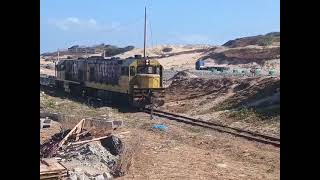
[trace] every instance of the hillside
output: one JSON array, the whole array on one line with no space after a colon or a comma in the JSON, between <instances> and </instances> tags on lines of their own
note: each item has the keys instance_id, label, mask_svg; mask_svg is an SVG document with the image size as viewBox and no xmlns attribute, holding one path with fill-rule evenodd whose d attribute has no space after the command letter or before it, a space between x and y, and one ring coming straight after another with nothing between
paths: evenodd
<instances>
[{"instance_id":1,"label":"hillside","mask_svg":"<svg viewBox=\"0 0 320 180\"><path fill-rule=\"evenodd\" d=\"M146 55L151 58L157 59L167 70L175 70L179 71L184 70L191 70L195 69L195 64L197 60L201 59L205 61L205 63L209 63L213 65L225 65L234 68L250 68L258 66L262 67L262 73L267 73L271 68L275 69L278 75L280 72L280 33L269 33L265 35L241 38L229 41L222 46L196 45L158 45L146 48ZM106 51L106 56L118 57L123 58L134 57L134 55L143 55L143 48L135 48L132 46L128 46L123 48L119 48L115 46L107 45L102 46ZM275 42L278 42L267 46L261 46L256 44L265 37L270 38ZM44 59L51 60L51 61L57 59L56 53L52 56L46 57L40 61L43 65ZM60 58L66 58L71 55L64 55L60 52ZM88 56L99 56L103 53L98 54L88 54ZM44 72L50 69L45 67L41 70Z\"/></svg>"},{"instance_id":2,"label":"hillside","mask_svg":"<svg viewBox=\"0 0 320 180\"><path fill-rule=\"evenodd\" d=\"M240 38L233 40L231 40L227 42L224 44L222 45L231 48L239 47L243 47L251 45L265 46L276 45L280 45L280 32L272 32L264 35L253 36Z\"/></svg>"},{"instance_id":3,"label":"hillside","mask_svg":"<svg viewBox=\"0 0 320 180\"><path fill-rule=\"evenodd\" d=\"M212 46L204 45L157 45L155 46L146 48L146 56L152 57L153 56L161 56L170 54L174 53L178 53L195 50L204 49L211 47ZM135 48L132 50L115 56L118 57L123 58L132 57L137 54L143 55L143 48Z\"/></svg>"},{"instance_id":4,"label":"hillside","mask_svg":"<svg viewBox=\"0 0 320 180\"><path fill-rule=\"evenodd\" d=\"M66 58L69 56L71 57L78 56L83 56L87 55L91 56L93 55L97 55L101 56L104 52L106 57L110 57L113 56L130 51L134 49L134 46L129 46L123 47L123 48L112 45L108 45L100 44L102 45L84 46L75 45L65 50L60 50L59 53L60 56ZM39 56L45 57L50 59L54 58L53 59L57 56L58 56L58 52L56 50L55 52L51 52L43 53Z\"/></svg>"},{"instance_id":5,"label":"hillside","mask_svg":"<svg viewBox=\"0 0 320 180\"><path fill-rule=\"evenodd\" d=\"M212 52L207 55L209 56L204 56L203 59L207 59L210 58L215 59L216 63L219 64L225 64L223 63L232 64L244 64L248 63L253 62L260 64L261 64L266 60L276 59L280 57L280 47L274 47L270 48L266 48L262 49L258 48L251 48L233 49L229 49L223 52Z\"/></svg>"},{"instance_id":6,"label":"hillside","mask_svg":"<svg viewBox=\"0 0 320 180\"><path fill-rule=\"evenodd\" d=\"M156 45L158 46L151 47L147 47L146 50L146 56L157 59L164 67L166 69L174 69L178 70L189 69L194 69L194 65L197 60L198 59L214 46L202 45ZM132 57L137 54L143 55L143 48L136 48L132 50L115 56L116 57L125 58ZM171 51L164 51L168 49Z\"/></svg>"},{"instance_id":7,"label":"hillside","mask_svg":"<svg viewBox=\"0 0 320 180\"><path fill-rule=\"evenodd\" d=\"M198 77L189 72L181 72L172 78L172 82L166 89L166 95L165 104L162 108L176 113L180 113L190 115L194 117L216 122L217 121L223 124L239 127L268 134L278 135L280 130L280 78L276 77L262 77L246 78L226 77L206 78Z\"/></svg>"}]
</instances>

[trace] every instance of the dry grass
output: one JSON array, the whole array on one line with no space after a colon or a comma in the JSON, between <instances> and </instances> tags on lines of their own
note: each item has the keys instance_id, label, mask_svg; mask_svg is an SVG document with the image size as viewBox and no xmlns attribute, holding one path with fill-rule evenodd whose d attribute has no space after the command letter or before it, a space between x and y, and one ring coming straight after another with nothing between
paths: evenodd
<instances>
[{"instance_id":1,"label":"dry grass","mask_svg":"<svg viewBox=\"0 0 320 180\"><path fill-rule=\"evenodd\" d=\"M138 148L133 151L133 157L128 165L122 165L130 168L127 175L118 179L278 179L279 171L279 152L271 147L259 147L247 141L229 136L223 136L219 133L208 134L207 132L201 134L190 132L186 128L182 128L172 124L168 125L169 131L165 133L159 131L137 130L141 138ZM131 138L127 140L131 142Z\"/></svg>"},{"instance_id":2,"label":"dry grass","mask_svg":"<svg viewBox=\"0 0 320 180\"><path fill-rule=\"evenodd\" d=\"M128 138L124 144L124 146L123 153L121 154L119 159L112 171L113 171L113 174L117 177L122 176L128 174L128 173L133 174L135 173L133 169L130 167L134 166L135 159L141 150L142 138L138 131L135 131L131 136L129 139Z\"/></svg>"}]
</instances>

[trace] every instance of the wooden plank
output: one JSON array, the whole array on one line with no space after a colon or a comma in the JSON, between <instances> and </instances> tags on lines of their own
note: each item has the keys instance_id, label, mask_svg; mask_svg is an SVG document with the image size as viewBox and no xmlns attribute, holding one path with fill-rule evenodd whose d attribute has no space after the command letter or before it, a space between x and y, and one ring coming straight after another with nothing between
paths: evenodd
<instances>
[{"instance_id":1,"label":"wooden plank","mask_svg":"<svg viewBox=\"0 0 320 180\"><path fill-rule=\"evenodd\" d=\"M45 171L39 173L41 174L55 174L56 173L67 172L67 170L57 170L53 171Z\"/></svg>"},{"instance_id":2,"label":"wooden plank","mask_svg":"<svg viewBox=\"0 0 320 180\"><path fill-rule=\"evenodd\" d=\"M61 179L63 177L67 176L67 173L63 174L59 174L53 175L48 175L40 176L40 178L41 180L46 179L50 179L54 178Z\"/></svg>"},{"instance_id":3,"label":"wooden plank","mask_svg":"<svg viewBox=\"0 0 320 180\"><path fill-rule=\"evenodd\" d=\"M40 173L40 175L49 175L62 174L67 173L67 171L56 171L58 172L54 172L46 173L48 172L44 173Z\"/></svg>"},{"instance_id":4,"label":"wooden plank","mask_svg":"<svg viewBox=\"0 0 320 180\"><path fill-rule=\"evenodd\" d=\"M108 137L112 134L110 133L109 135L97 138L96 138L89 140L82 141L78 142L70 143L70 145L74 145L86 143L94 141L96 141L107 138Z\"/></svg>"},{"instance_id":5,"label":"wooden plank","mask_svg":"<svg viewBox=\"0 0 320 180\"><path fill-rule=\"evenodd\" d=\"M93 128L90 128L90 129L76 135L78 137L82 135L84 135L90 132Z\"/></svg>"},{"instance_id":6,"label":"wooden plank","mask_svg":"<svg viewBox=\"0 0 320 180\"><path fill-rule=\"evenodd\" d=\"M50 163L49 162L50 166L42 165L40 165L40 171L42 169L44 171L60 170L66 169L58 163Z\"/></svg>"},{"instance_id":7,"label":"wooden plank","mask_svg":"<svg viewBox=\"0 0 320 180\"><path fill-rule=\"evenodd\" d=\"M40 170L40 174L50 173L48 174L52 173L55 173L60 172L67 171L67 169L55 169L55 170L41 171Z\"/></svg>"},{"instance_id":8,"label":"wooden plank","mask_svg":"<svg viewBox=\"0 0 320 180\"><path fill-rule=\"evenodd\" d=\"M57 174L62 174L67 172L67 169L55 159L53 158L49 159L43 159L43 161L45 161L48 165L49 163L49 166L40 162L40 175L50 175L55 174L59 173Z\"/></svg>"},{"instance_id":9,"label":"wooden plank","mask_svg":"<svg viewBox=\"0 0 320 180\"><path fill-rule=\"evenodd\" d=\"M65 142L73 133L73 132L77 131L75 132L79 132L79 128L81 132L83 125L85 121L85 119L83 119L68 133L65 137L64 139L59 142L58 147L61 147Z\"/></svg>"},{"instance_id":10,"label":"wooden plank","mask_svg":"<svg viewBox=\"0 0 320 180\"><path fill-rule=\"evenodd\" d=\"M78 142L71 143L68 145L76 145L90 142L94 141L98 141L99 140L104 139L112 135L111 133L108 133L108 135L92 139L88 140L86 140ZM117 133L117 135L121 135L130 133L130 131L125 131L127 132L123 132Z\"/></svg>"}]
</instances>

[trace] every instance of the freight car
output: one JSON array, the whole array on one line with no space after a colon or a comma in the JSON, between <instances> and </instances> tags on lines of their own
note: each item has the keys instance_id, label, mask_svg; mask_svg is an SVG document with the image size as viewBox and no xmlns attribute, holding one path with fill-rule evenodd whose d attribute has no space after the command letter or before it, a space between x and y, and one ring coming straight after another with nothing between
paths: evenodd
<instances>
[{"instance_id":1,"label":"freight car","mask_svg":"<svg viewBox=\"0 0 320 180\"><path fill-rule=\"evenodd\" d=\"M135 56L134 58L122 59L105 59L102 57L93 57L85 59L61 60L57 62L55 70L56 77L55 82L56 88L62 89L66 92L82 96L96 97L102 100L106 103L115 102L119 102L135 106L142 107L149 104L156 104L160 105L163 104L164 89L162 82L163 78L162 74L163 68L159 62L153 59L151 60L141 58L141 56Z\"/></svg>"}]
</instances>

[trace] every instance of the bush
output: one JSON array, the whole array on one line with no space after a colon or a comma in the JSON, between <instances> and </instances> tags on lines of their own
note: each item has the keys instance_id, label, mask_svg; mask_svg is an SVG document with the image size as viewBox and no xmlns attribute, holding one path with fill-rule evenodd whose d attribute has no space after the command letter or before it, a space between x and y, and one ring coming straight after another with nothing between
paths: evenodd
<instances>
[{"instance_id":1,"label":"bush","mask_svg":"<svg viewBox=\"0 0 320 180\"><path fill-rule=\"evenodd\" d=\"M125 51L129 51L134 49L134 46L128 46L124 48Z\"/></svg>"},{"instance_id":2,"label":"bush","mask_svg":"<svg viewBox=\"0 0 320 180\"><path fill-rule=\"evenodd\" d=\"M108 58L108 56L112 56L120 54L131 50L134 49L134 46L128 46L123 48L119 48L115 46L107 45L109 46L106 46L105 50L105 54Z\"/></svg>"},{"instance_id":3,"label":"bush","mask_svg":"<svg viewBox=\"0 0 320 180\"><path fill-rule=\"evenodd\" d=\"M262 38L257 41L257 44L261 46L268 46L272 45L272 41L273 43L272 38L265 37L267 38Z\"/></svg>"},{"instance_id":4,"label":"bush","mask_svg":"<svg viewBox=\"0 0 320 180\"><path fill-rule=\"evenodd\" d=\"M240 109L236 110L231 113L230 113L229 117L231 117L235 118L239 120L243 120L247 118L252 116L254 113L253 109L250 109L246 107L241 107Z\"/></svg>"},{"instance_id":5,"label":"bush","mask_svg":"<svg viewBox=\"0 0 320 180\"><path fill-rule=\"evenodd\" d=\"M172 48L166 47L167 48L163 48L162 51L165 52L171 52L172 50Z\"/></svg>"}]
</instances>

